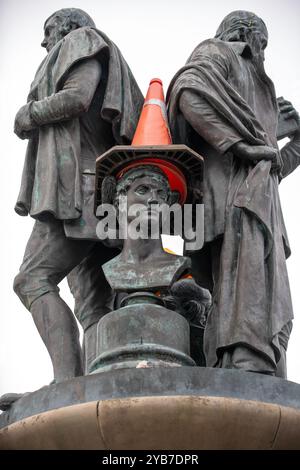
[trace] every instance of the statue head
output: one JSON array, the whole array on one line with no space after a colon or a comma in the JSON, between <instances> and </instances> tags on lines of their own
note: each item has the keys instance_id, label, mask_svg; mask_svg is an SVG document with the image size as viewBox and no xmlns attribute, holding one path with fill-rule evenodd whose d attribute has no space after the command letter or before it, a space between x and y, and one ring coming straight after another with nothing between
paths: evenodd
<instances>
[{"instance_id":1,"label":"statue head","mask_svg":"<svg viewBox=\"0 0 300 470\"><path fill-rule=\"evenodd\" d=\"M238 41L248 43L253 54L264 59L264 49L266 48L268 41L268 32L265 24L263 20L253 13L247 11L240 10L232 12L225 17L221 23L216 33L215 37L221 40L232 42Z\"/></svg>"},{"instance_id":2,"label":"statue head","mask_svg":"<svg viewBox=\"0 0 300 470\"><path fill-rule=\"evenodd\" d=\"M41 46L46 48L47 52L48 52L65 36L72 31L79 28L88 26L89 27L95 27L95 24L91 17L85 12L83 10L75 8L65 8L55 12L45 21L44 26L44 38L41 44Z\"/></svg>"},{"instance_id":3,"label":"statue head","mask_svg":"<svg viewBox=\"0 0 300 470\"><path fill-rule=\"evenodd\" d=\"M142 226L150 228L150 223L153 222L152 228L156 226L156 232L160 230L163 214L162 208L171 203L171 193L168 178L158 167L149 165L144 165L139 167L128 170L121 178L116 185L116 193L114 202L118 211L122 210L122 202L125 200L127 217L127 223L130 223L135 217L134 211L130 213L129 209L136 205L140 205L139 220Z\"/></svg>"},{"instance_id":4,"label":"statue head","mask_svg":"<svg viewBox=\"0 0 300 470\"><path fill-rule=\"evenodd\" d=\"M139 164L141 165L126 170L116 177L110 176L105 177L102 184L102 203L105 207L103 212L110 212L112 200L114 204L114 217L117 212L118 227L111 221L107 220L101 229L101 239L109 246L117 246L117 240L123 241L121 254L106 263L102 267L108 281L113 289L127 292L156 290L168 287L189 268L190 262L188 258L172 254L164 250L161 239L162 229L169 218L169 207L172 202L172 193L168 178L159 167L149 164ZM103 233L107 233L106 237L102 238Z\"/></svg>"},{"instance_id":5,"label":"statue head","mask_svg":"<svg viewBox=\"0 0 300 470\"><path fill-rule=\"evenodd\" d=\"M164 172L155 165L142 165L138 167L129 169L117 179L111 176L104 178L102 185L102 202L106 204L113 204L116 210L118 220L123 224L130 224L138 215L138 219L143 228L149 228L157 234L160 232L166 208L178 201L178 195L176 191L171 191L168 179ZM122 216L126 213L126 219Z\"/></svg>"}]
</instances>

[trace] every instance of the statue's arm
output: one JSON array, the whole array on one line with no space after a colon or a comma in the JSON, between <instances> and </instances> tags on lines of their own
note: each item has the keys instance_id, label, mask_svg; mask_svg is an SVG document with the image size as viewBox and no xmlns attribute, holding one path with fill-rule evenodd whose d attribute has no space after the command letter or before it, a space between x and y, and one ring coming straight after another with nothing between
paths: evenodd
<instances>
[{"instance_id":1,"label":"statue's arm","mask_svg":"<svg viewBox=\"0 0 300 470\"><path fill-rule=\"evenodd\" d=\"M61 90L54 94L42 100L33 102L31 108L31 117L38 126L75 118L88 111L90 105L101 78L101 66L96 59L88 59L74 66L68 75Z\"/></svg>"},{"instance_id":2,"label":"statue's arm","mask_svg":"<svg viewBox=\"0 0 300 470\"><path fill-rule=\"evenodd\" d=\"M233 145L242 140L242 137L231 127L227 125L215 109L201 96L191 90L184 90L181 95L179 102L179 108L184 117L198 134L208 142L213 147L222 154L226 153Z\"/></svg>"},{"instance_id":3,"label":"statue's arm","mask_svg":"<svg viewBox=\"0 0 300 470\"><path fill-rule=\"evenodd\" d=\"M251 145L245 142L240 134L235 130L233 126L227 125L226 121L222 118L214 108L201 96L194 92L189 90L185 90L180 97L179 106L181 111L185 118L198 134L204 139L221 154L225 154L229 150L237 157L243 160L251 161L255 162L261 160L270 160L272 161L276 159L276 150L270 147L263 145Z\"/></svg>"},{"instance_id":4,"label":"statue's arm","mask_svg":"<svg viewBox=\"0 0 300 470\"><path fill-rule=\"evenodd\" d=\"M101 78L101 66L96 59L89 59L76 64L70 71L61 89L50 96L38 101L32 101L28 103L20 109L16 116L15 123L15 132L21 138L26 138L30 132L41 126L75 118L88 111L90 105Z\"/></svg>"},{"instance_id":5,"label":"statue's arm","mask_svg":"<svg viewBox=\"0 0 300 470\"><path fill-rule=\"evenodd\" d=\"M298 130L289 138L291 139L281 150L281 155L283 163L283 166L281 171L282 177L285 177L292 173L300 164L300 121L299 114L290 102L281 97L277 101L279 109L280 114L283 120L288 120L293 119L297 123L298 121Z\"/></svg>"},{"instance_id":6,"label":"statue's arm","mask_svg":"<svg viewBox=\"0 0 300 470\"><path fill-rule=\"evenodd\" d=\"M281 171L283 178L290 174L299 166L300 162L300 128L294 135L292 139L281 149L281 155L283 163L283 167Z\"/></svg>"}]
</instances>

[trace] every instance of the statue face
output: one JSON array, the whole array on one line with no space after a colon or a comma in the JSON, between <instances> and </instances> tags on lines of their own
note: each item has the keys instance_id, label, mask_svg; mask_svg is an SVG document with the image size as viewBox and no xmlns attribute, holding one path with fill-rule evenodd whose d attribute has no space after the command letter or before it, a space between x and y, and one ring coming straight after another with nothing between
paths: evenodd
<instances>
[{"instance_id":1,"label":"statue face","mask_svg":"<svg viewBox=\"0 0 300 470\"><path fill-rule=\"evenodd\" d=\"M149 175L138 178L133 181L127 192L127 202L128 208L135 204L140 204L144 206L140 213L140 219L146 221L150 222L151 220L155 221L159 221L161 217L160 205L168 203L168 193L165 185L156 178ZM128 223L135 217L128 216Z\"/></svg>"},{"instance_id":2,"label":"statue face","mask_svg":"<svg viewBox=\"0 0 300 470\"><path fill-rule=\"evenodd\" d=\"M247 43L250 45L253 55L260 58L264 61L264 49L266 48L268 41L268 39L264 32L258 28L253 30L248 31L247 38L246 36Z\"/></svg>"},{"instance_id":3,"label":"statue face","mask_svg":"<svg viewBox=\"0 0 300 470\"><path fill-rule=\"evenodd\" d=\"M54 16L49 19L46 23L44 29L44 38L41 44L41 46L46 48L47 52L49 53L52 48L64 37L61 26L62 24L62 19L58 16Z\"/></svg>"},{"instance_id":4,"label":"statue face","mask_svg":"<svg viewBox=\"0 0 300 470\"><path fill-rule=\"evenodd\" d=\"M217 31L216 36L218 38L225 41L237 41L246 42L251 48L254 58L258 60L264 60L264 49L266 48L268 41L268 32L263 20L253 13L248 11L240 10L232 12L225 17L221 23Z\"/></svg>"}]
</instances>

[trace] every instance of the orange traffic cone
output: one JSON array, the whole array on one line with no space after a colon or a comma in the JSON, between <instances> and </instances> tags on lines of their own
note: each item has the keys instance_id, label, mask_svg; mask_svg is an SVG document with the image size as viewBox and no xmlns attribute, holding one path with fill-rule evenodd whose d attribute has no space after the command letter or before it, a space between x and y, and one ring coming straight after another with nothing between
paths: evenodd
<instances>
[{"instance_id":1,"label":"orange traffic cone","mask_svg":"<svg viewBox=\"0 0 300 470\"><path fill-rule=\"evenodd\" d=\"M132 143L132 147L163 146L170 146L172 141L167 119L167 115L162 82L159 78L153 78L150 82L148 90L143 107L135 133ZM165 173L168 178L171 189L177 191L180 195L180 202L184 203L187 193L187 189L185 177L178 167L172 161L167 161L159 155L155 155L155 158L148 157L129 162L117 175L118 180L127 170L143 165L154 165L158 167Z\"/></svg>"},{"instance_id":2,"label":"orange traffic cone","mask_svg":"<svg viewBox=\"0 0 300 470\"><path fill-rule=\"evenodd\" d=\"M128 170L145 165L156 166L162 170L168 179L171 190L179 194L179 204L183 204L188 200L189 194L193 197L193 189L192 178L201 182L203 177L203 158L185 145L173 145L168 124L162 84L161 79L155 78L151 80L142 111L131 146L116 146L98 157L96 164L96 187L95 210L101 203L102 182L106 176L114 176L118 181Z\"/></svg>"},{"instance_id":3,"label":"orange traffic cone","mask_svg":"<svg viewBox=\"0 0 300 470\"><path fill-rule=\"evenodd\" d=\"M162 83L161 79L155 78L151 80L142 111L134 137L132 143L133 146L157 145L168 145L172 144L170 132L167 120L167 114Z\"/></svg>"}]
</instances>

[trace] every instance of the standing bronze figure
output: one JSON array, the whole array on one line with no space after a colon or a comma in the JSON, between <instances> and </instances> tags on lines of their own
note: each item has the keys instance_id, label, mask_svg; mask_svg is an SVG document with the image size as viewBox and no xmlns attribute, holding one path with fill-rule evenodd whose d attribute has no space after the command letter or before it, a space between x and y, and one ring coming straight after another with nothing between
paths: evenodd
<instances>
[{"instance_id":1,"label":"standing bronze figure","mask_svg":"<svg viewBox=\"0 0 300 470\"><path fill-rule=\"evenodd\" d=\"M103 247L96 235L97 220L93 214L95 161L98 156L116 143L130 143L135 129L143 99L142 95L128 66L115 44L104 34L97 30L92 19L82 10L70 8L57 11L45 21L43 46L48 54L38 69L31 87L27 103L18 111L15 122L15 132L21 138L29 138L20 192L15 210L21 215L29 214L36 219L32 234L27 245L23 262L14 284L14 289L27 309L31 312L35 323L52 359L55 380L60 381L83 373L82 358L76 322L70 309L60 297L57 284L75 268L69 278L70 285L76 301L75 313L84 330L85 338L91 339L91 331L102 315L109 311L112 292L99 266L117 253ZM85 341L85 357L93 356L93 347L89 348L90 341Z\"/></svg>"},{"instance_id":2,"label":"standing bronze figure","mask_svg":"<svg viewBox=\"0 0 300 470\"><path fill-rule=\"evenodd\" d=\"M207 320L204 343L207 365L211 367L233 368L259 372L272 375L286 376L285 353L292 325L293 313L285 258L291 253L282 215L278 191L278 185L281 179L291 173L300 164L300 132L296 113L291 104L282 99L277 102L274 86L264 69L264 53L268 40L268 33L264 22L252 12L236 11L229 14L222 22L214 39L207 40L198 45L183 68L175 75L168 90L169 122L174 141L185 143L204 156L205 164L204 192L205 220L205 246L198 254L193 256L193 273L199 283L209 288L213 293L213 304ZM277 142L278 111L292 123L293 135L289 143L279 152Z\"/></svg>"}]
</instances>

